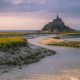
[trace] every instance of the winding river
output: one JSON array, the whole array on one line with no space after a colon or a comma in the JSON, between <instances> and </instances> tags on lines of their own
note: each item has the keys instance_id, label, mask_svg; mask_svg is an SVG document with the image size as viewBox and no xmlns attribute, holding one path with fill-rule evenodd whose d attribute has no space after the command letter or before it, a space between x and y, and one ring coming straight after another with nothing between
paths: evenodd
<instances>
[{"instance_id":1,"label":"winding river","mask_svg":"<svg viewBox=\"0 0 80 80\"><path fill-rule=\"evenodd\" d=\"M46 36L41 36L33 39L29 39L29 42L36 45L47 48L53 50L55 50L57 53L55 55L47 57L36 63L31 64L27 66L23 66L23 68L21 70L16 68L15 70L14 68L14 70L4 74L0 76L0 80L55 80L52 76L56 74L62 73L66 71L67 70L69 70L80 69L80 48L75 48L65 47L55 46L51 46L43 45L39 43L40 41L49 37L57 36L55 35L48 35ZM70 79L73 80L79 80L77 79ZM79 39L80 41L80 38Z\"/></svg>"}]
</instances>

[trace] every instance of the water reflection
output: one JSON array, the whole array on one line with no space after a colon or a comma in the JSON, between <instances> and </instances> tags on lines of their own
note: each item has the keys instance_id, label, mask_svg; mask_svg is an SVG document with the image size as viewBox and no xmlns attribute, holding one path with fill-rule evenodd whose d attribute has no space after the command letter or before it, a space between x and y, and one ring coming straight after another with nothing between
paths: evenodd
<instances>
[{"instance_id":1,"label":"water reflection","mask_svg":"<svg viewBox=\"0 0 80 80\"><path fill-rule=\"evenodd\" d=\"M13 71L5 74L1 76L0 75L0 80L80 80L80 70L79 72L80 68L80 48L72 48L66 47L52 46L42 45L38 43L40 41L49 37L53 37L53 35L48 35L50 36L41 36L41 37L29 40L32 44L35 44L40 46L43 47L53 50L54 50L58 53L57 54L50 57L45 58L38 62L33 64L28 65L28 67L24 66L26 67L24 67L20 70L16 69ZM79 69L76 71L70 71L71 69L73 70L75 69ZM65 70L70 70L67 72L65 72Z\"/></svg>"},{"instance_id":2,"label":"water reflection","mask_svg":"<svg viewBox=\"0 0 80 80\"><path fill-rule=\"evenodd\" d=\"M80 79L80 76L72 76L68 74L60 74L58 75L33 75L23 78L9 79L11 80L80 80L79 77Z\"/></svg>"}]
</instances>

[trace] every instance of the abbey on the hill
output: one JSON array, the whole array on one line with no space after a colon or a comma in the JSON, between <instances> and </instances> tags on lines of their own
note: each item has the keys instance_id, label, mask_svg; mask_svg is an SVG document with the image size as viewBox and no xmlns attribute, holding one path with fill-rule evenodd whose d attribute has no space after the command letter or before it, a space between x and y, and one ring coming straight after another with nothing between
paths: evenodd
<instances>
[{"instance_id":1,"label":"abbey on the hill","mask_svg":"<svg viewBox=\"0 0 80 80\"><path fill-rule=\"evenodd\" d=\"M62 19L58 16L58 13L56 18L57 19L55 19L51 22L50 22L43 27L41 31L44 32L52 32L56 33L65 32L71 32L76 30L72 29L68 26L66 26Z\"/></svg>"}]
</instances>

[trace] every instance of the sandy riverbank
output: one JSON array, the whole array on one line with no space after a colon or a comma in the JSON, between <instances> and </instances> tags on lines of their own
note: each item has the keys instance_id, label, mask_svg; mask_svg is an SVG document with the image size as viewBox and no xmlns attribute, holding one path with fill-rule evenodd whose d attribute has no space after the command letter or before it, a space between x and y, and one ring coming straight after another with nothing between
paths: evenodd
<instances>
[{"instance_id":1,"label":"sandy riverbank","mask_svg":"<svg viewBox=\"0 0 80 80\"><path fill-rule=\"evenodd\" d=\"M54 44L59 43L61 43L65 41L61 39L59 39L48 38L46 39L41 41L40 43L43 44L48 45L46 44L51 44L56 43Z\"/></svg>"},{"instance_id":2,"label":"sandy riverbank","mask_svg":"<svg viewBox=\"0 0 80 80\"><path fill-rule=\"evenodd\" d=\"M39 43L46 45L59 46L69 47L80 48L80 41L73 41L60 39L49 38L44 40L43 40Z\"/></svg>"}]
</instances>

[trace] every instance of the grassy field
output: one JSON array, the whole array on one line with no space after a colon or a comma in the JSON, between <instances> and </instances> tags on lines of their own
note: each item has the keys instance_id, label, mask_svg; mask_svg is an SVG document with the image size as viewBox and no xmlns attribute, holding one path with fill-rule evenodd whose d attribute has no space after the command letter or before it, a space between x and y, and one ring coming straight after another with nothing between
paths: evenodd
<instances>
[{"instance_id":1,"label":"grassy field","mask_svg":"<svg viewBox=\"0 0 80 80\"><path fill-rule=\"evenodd\" d=\"M80 48L80 40L79 42L75 41L66 41L58 43L47 44L50 45L60 46L71 47Z\"/></svg>"},{"instance_id":2,"label":"grassy field","mask_svg":"<svg viewBox=\"0 0 80 80\"><path fill-rule=\"evenodd\" d=\"M0 32L0 37L9 36L23 36L28 34L29 33L21 32Z\"/></svg>"},{"instance_id":3,"label":"grassy field","mask_svg":"<svg viewBox=\"0 0 80 80\"><path fill-rule=\"evenodd\" d=\"M68 41L60 39L48 38L48 39L41 41L41 43L47 45L60 46L71 47L80 48L80 41Z\"/></svg>"},{"instance_id":4,"label":"grassy field","mask_svg":"<svg viewBox=\"0 0 80 80\"><path fill-rule=\"evenodd\" d=\"M75 37L80 36L80 32L72 32L70 33L62 33L58 36L60 37L64 37L71 36Z\"/></svg>"},{"instance_id":5,"label":"grassy field","mask_svg":"<svg viewBox=\"0 0 80 80\"><path fill-rule=\"evenodd\" d=\"M50 32L43 33L45 32L0 32L0 37L4 37L7 36L5 37L10 36L22 36L29 35L42 34L54 34Z\"/></svg>"},{"instance_id":6,"label":"grassy field","mask_svg":"<svg viewBox=\"0 0 80 80\"><path fill-rule=\"evenodd\" d=\"M27 40L25 38L19 37L13 37L9 38L0 38L0 48L7 48L19 46L23 46L27 45Z\"/></svg>"}]
</instances>

